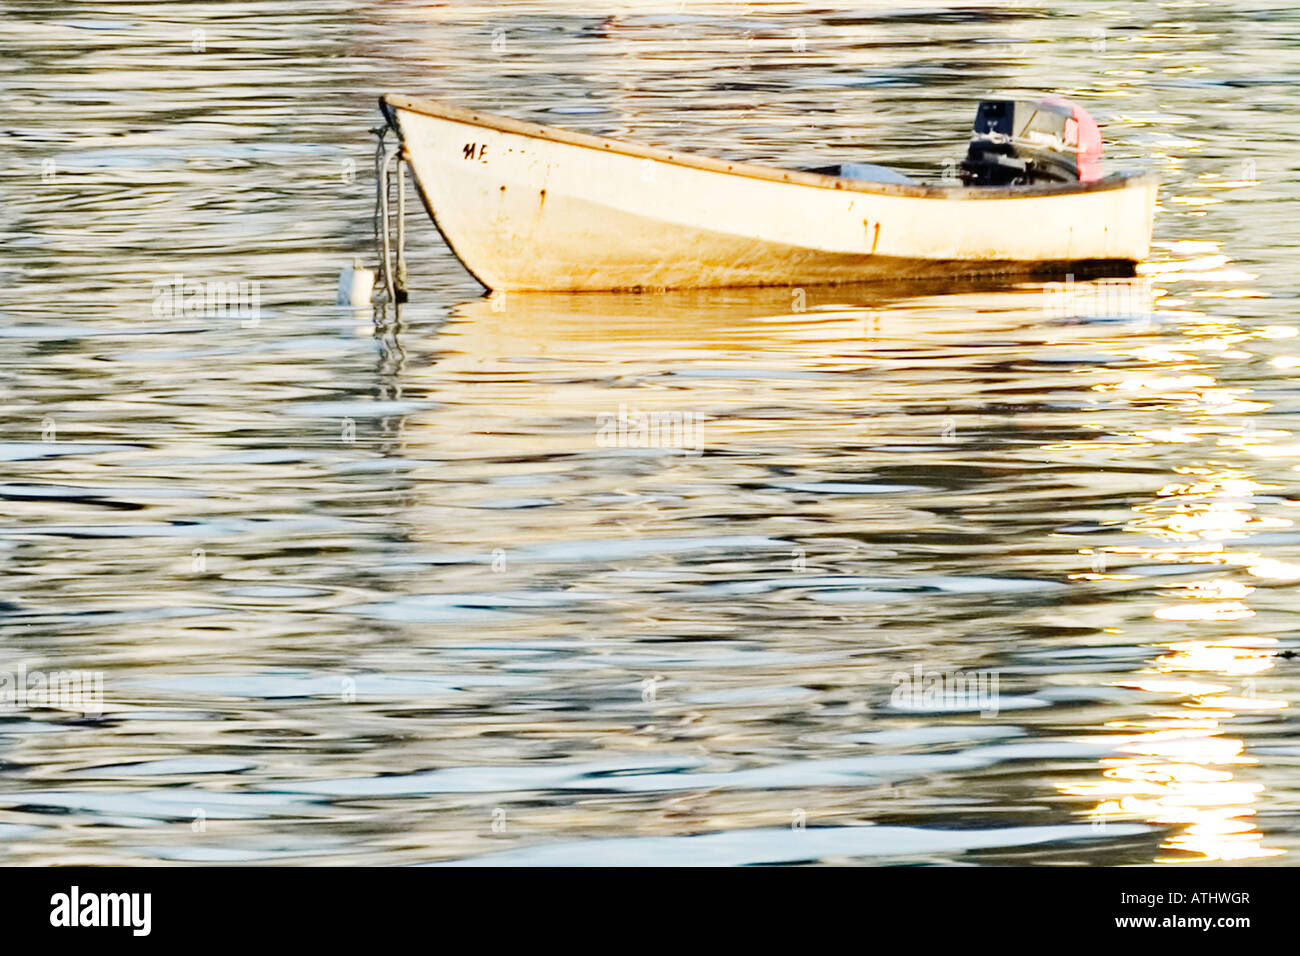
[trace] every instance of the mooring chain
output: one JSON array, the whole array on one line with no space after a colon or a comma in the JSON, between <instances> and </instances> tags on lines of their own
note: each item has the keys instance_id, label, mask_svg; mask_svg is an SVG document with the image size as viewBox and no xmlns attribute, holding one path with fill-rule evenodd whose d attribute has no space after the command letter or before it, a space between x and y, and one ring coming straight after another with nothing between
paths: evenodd
<instances>
[{"instance_id":1,"label":"mooring chain","mask_svg":"<svg viewBox=\"0 0 1300 956\"><path fill-rule=\"evenodd\" d=\"M405 229L405 200L404 161L400 141L396 148L388 149L385 137L390 128L386 124L371 131L377 136L375 163L376 181L375 235L385 289L390 302L404 301L406 297L406 269L404 251ZM394 263L392 213L388 204L394 178L397 186L396 233L396 267Z\"/></svg>"}]
</instances>

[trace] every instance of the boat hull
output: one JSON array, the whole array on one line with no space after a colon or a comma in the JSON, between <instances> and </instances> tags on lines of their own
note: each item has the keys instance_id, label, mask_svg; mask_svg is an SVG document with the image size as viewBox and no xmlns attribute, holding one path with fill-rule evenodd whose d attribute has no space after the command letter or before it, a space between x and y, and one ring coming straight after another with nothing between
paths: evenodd
<instances>
[{"instance_id":1,"label":"boat hull","mask_svg":"<svg viewBox=\"0 0 1300 956\"><path fill-rule=\"evenodd\" d=\"M959 275L1126 272L1148 254L1156 193L1155 177L1137 175L1078 185L989 189L882 184L755 166L673 152L474 113L430 101L389 94L380 102L398 133L424 203L451 249L475 277L492 290L566 291L821 284Z\"/></svg>"}]
</instances>

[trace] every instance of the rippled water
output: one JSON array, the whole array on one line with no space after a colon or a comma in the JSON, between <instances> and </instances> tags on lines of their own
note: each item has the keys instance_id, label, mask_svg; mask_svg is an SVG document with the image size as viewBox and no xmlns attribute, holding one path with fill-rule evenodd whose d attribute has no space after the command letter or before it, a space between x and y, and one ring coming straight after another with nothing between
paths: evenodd
<instances>
[{"instance_id":1,"label":"rippled water","mask_svg":"<svg viewBox=\"0 0 1300 956\"><path fill-rule=\"evenodd\" d=\"M0 670L103 672L103 715L30 705L0 712L0 859L15 863L252 862L375 863L1165 862L1290 861L1300 845L1293 587L1300 578L1294 258L1300 12L1258 3L569 3L6 3L0 83L3 101L0 405ZM867 159L935 178L961 152L976 99L992 90L1055 91L1082 100L1102 122L1112 163L1148 163L1163 176L1154 260L1128 285L879 287L485 299L421 216L411 220L412 299L399 318L333 306L339 267L371 252L374 98L385 90L442 95L464 105L588 131L789 166ZM174 278L259 283L260 320L159 306L158 288ZM599 423L670 411L699 426L675 449L609 442ZM995 704L897 697L904 677L963 674L998 680Z\"/></svg>"}]
</instances>

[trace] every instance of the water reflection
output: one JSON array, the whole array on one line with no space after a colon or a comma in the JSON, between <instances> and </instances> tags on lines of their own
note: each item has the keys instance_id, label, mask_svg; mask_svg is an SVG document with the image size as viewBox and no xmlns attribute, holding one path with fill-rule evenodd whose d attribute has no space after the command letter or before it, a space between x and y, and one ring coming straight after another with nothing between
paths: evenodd
<instances>
[{"instance_id":1,"label":"water reflection","mask_svg":"<svg viewBox=\"0 0 1300 956\"><path fill-rule=\"evenodd\" d=\"M1164 600L1150 612L1157 621L1186 626L1187 637L1152 643L1159 652L1140 672L1114 685L1143 692L1161 703L1147 717L1110 720L1105 725L1120 742L1117 755L1101 760L1102 781L1064 784L1061 791L1097 801L1088 814L1101 827L1111 820L1143 820L1174 828L1162 843L1161 863L1224 862L1279 856L1287 851L1267 843L1253 821L1266 786L1249 778L1256 763L1242 738L1231 735L1239 717L1288 708L1288 700L1257 692L1257 679L1275 667L1278 639L1246 632L1223 638L1199 637L1192 628L1248 624L1255 615L1249 601L1256 588L1230 572L1244 567L1257 577L1269 575L1244 548L1255 533L1292 527L1290 518L1259 513L1260 505L1286 486L1254 479L1248 468L1182 454L1171 481L1159 488L1150 502L1132 506L1138 516L1125 522L1124 531L1155 541L1152 545L1083 550L1098 569L1122 560L1123 570L1110 576L1101 571L1083 577L1136 580L1143 560L1174 570L1181 563L1204 575L1172 582L1155 593ZM1131 434L1142 446L1200 446L1206 441L1266 457L1274 439L1284 442L1291 434L1278 428L1262 439L1249 418L1243 426L1240 418L1267 412L1269 403L1251 399L1251 388L1220 385L1218 360L1251 358L1247 347L1257 335L1230 321L1180 309L1181 341L1132 350L1144 363L1143 369L1098 389L1157 396L1180 420ZM1151 272L1168 285L1197 280L1240 282L1254 277L1228 267L1225 255L1169 261ZM1195 254L1206 249L1183 247L1172 251ZM1158 296L1152 306L1160 315Z\"/></svg>"}]
</instances>

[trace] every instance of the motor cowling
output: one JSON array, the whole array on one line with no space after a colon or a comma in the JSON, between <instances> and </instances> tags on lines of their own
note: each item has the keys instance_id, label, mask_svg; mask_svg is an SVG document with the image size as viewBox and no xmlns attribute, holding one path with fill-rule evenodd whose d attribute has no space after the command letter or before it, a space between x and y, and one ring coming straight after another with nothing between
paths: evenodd
<instances>
[{"instance_id":1,"label":"motor cowling","mask_svg":"<svg viewBox=\"0 0 1300 956\"><path fill-rule=\"evenodd\" d=\"M1098 125L1083 108L1069 101L1050 98L1041 100L993 100L980 102L967 154L961 165L962 180L967 186L1001 186L1088 181L1101 179L1102 142Z\"/></svg>"}]
</instances>

